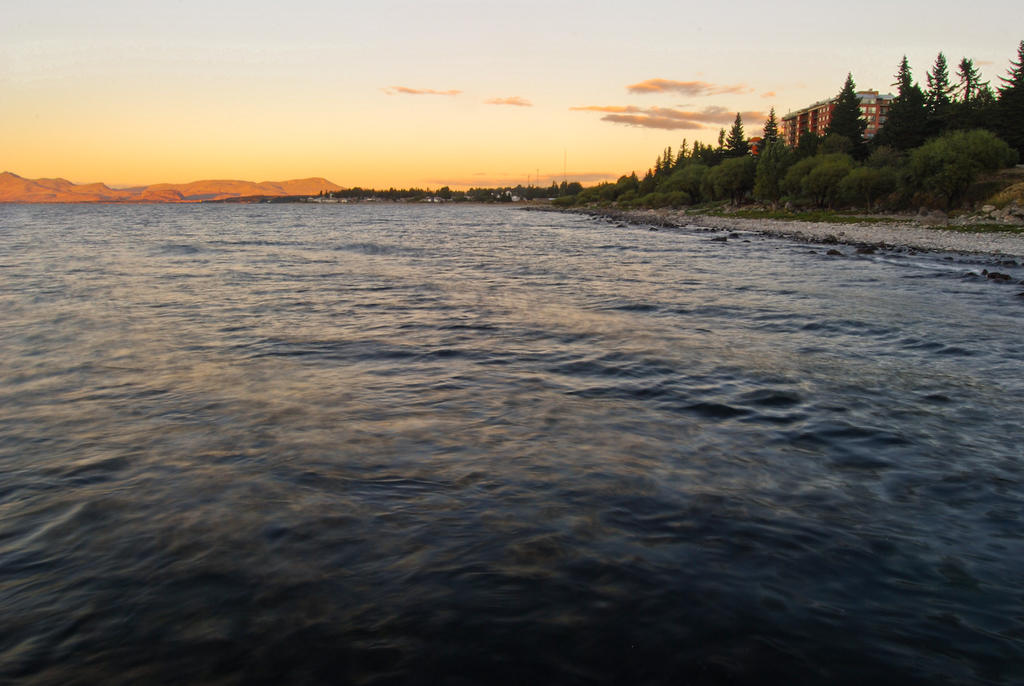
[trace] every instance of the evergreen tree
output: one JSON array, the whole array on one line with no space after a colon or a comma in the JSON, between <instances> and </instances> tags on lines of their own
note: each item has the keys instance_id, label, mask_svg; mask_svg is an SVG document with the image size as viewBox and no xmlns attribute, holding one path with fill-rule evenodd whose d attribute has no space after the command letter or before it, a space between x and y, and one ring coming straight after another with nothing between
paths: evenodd
<instances>
[{"instance_id":1,"label":"evergreen tree","mask_svg":"<svg viewBox=\"0 0 1024 686\"><path fill-rule=\"evenodd\" d=\"M941 51L937 56L932 69L926 76L927 82L926 103L928 111L928 120L927 129L928 135L936 135L949 127L950 121L952 96L955 90L950 81L947 62L944 55Z\"/></svg>"},{"instance_id":2,"label":"evergreen tree","mask_svg":"<svg viewBox=\"0 0 1024 686\"><path fill-rule=\"evenodd\" d=\"M684 138L678 150L676 158L673 165L673 169L678 169L685 165L688 155L688 142Z\"/></svg>"},{"instance_id":3,"label":"evergreen tree","mask_svg":"<svg viewBox=\"0 0 1024 686\"><path fill-rule=\"evenodd\" d=\"M829 124L826 130L826 135L835 134L847 138L852 144L851 152L856 159L863 159L868 155L864 139L864 133L866 129L866 121L861 117L860 102L852 76L848 73L845 83L835 101Z\"/></svg>"},{"instance_id":4,"label":"evergreen tree","mask_svg":"<svg viewBox=\"0 0 1024 686\"><path fill-rule=\"evenodd\" d=\"M654 172L650 169L648 169L646 174L638 186L637 194L640 198L654 191L656 187L656 182L654 176Z\"/></svg>"},{"instance_id":5,"label":"evergreen tree","mask_svg":"<svg viewBox=\"0 0 1024 686\"><path fill-rule=\"evenodd\" d=\"M981 81L981 75L971 59L964 57L958 65L958 84L956 88L957 96L952 105L952 114L950 122L950 129L992 128L994 96L988 82Z\"/></svg>"},{"instance_id":6,"label":"evergreen tree","mask_svg":"<svg viewBox=\"0 0 1024 686\"><path fill-rule=\"evenodd\" d=\"M667 147L656 161L654 171L656 177L661 177L670 174L674 160L671 147Z\"/></svg>"},{"instance_id":7,"label":"evergreen tree","mask_svg":"<svg viewBox=\"0 0 1024 686\"><path fill-rule=\"evenodd\" d=\"M951 97L955 89L950 82L947 62L943 53L939 51L932 69L926 76L927 82L927 104L932 108L948 105L951 101Z\"/></svg>"},{"instance_id":8,"label":"evergreen tree","mask_svg":"<svg viewBox=\"0 0 1024 686\"><path fill-rule=\"evenodd\" d=\"M1001 138L1018 151L1020 159L1024 160L1024 39L1018 46L1017 61L1011 61L1011 68L1008 72L1008 77L999 77L1004 83L999 89L999 97L997 105L998 122L996 127Z\"/></svg>"},{"instance_id":9,"label":"evergreen tree","mask_svg":"<svg viewBox=\"0 0 1024 686\"><path fill-rule=\"evenodd\" d=\"M725 142L726 153L727 157L741 157L749 154L749 145L745 137L740 113L737 112L733 125Z\"/></svg>"},{"instance_id":10,"label":"evergreen tree","mask_svg":"<svg viewBox=\"0 0 1024 686\"><path fill-rule=\"evenodd\" d=\"M896 77L897 96L893 101L889 109L887 120L872 142L875 146L888 146L897 150L906 150L917 147L924 142L926 135L927 110L925 104L925 97L919 86L913 81L911 69L905 55L901 60Z\"/></svg>"},{"instance_id":11,"label":"evergreen tree","mask_svg":"<svg viewBox=\"0 0 1024 686\"><path fill-rule=\"evenodd\" d=\"M778 124L774 108L772 105L768 118L765 122L763 130L763 138L762 147L765 148L771 143L777 141L779 137Z\"/></svg>"},{"instance_id":12,"label":"evergreen tree","mask_svg":"<svg viewBox=\"0 0 1024 686\"><path fill-rule=\"evenodd\" d=\"M964 57L958 66L959 92L959 100L963 103L971 103L988 84L988 82L982 82L980 73L974 65L972 60Z\"/></svg>"},{"instance_id":13,"label":"evergreen tree","mask_svg":"<svg viewBox=\"0 0 1024 686\"><path fill-rule=\"evenodd\" d=\"M796 155L798 159L803 159L815 156L822 141L821 137L809 131L805 131L800 134L796 150Z\"/></svg>"},{"instance_id":14,"label":"evergreen tree","mask_svg":"<svg viewBox=\"0 0 1024 686\"><path fill-rule=\"evenodd\" d=\"M723 150L725 146L725 140L726 134L724 128L721 128L718 134L718 150Z\"/></svg>"}]
</instances>

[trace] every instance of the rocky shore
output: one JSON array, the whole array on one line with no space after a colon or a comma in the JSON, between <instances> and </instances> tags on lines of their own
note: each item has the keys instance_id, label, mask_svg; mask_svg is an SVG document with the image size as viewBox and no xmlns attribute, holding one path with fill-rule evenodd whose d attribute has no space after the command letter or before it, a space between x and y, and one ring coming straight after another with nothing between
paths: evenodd
<instances>
[{"instance_id":1,"label":"rocky shore","mask_svg":"<svg viewBox=\"0 0 1024 686\"><path fill-rule=\"evenodd\" d=\"M910 218L905 222L881 223L838 223L789 221L689 214L682 210L641 210L587 209L574 211L624 222L659 227L694 228L718 231L742 231L806 241L811 243L852 245L864 250L875 249L954 252L989 256L1001 260L1024 261L1024 233L1011 231L1001 232L972 233L940 228L928 228L927 219L921 220Z\"/></svg>"}]
</instances>

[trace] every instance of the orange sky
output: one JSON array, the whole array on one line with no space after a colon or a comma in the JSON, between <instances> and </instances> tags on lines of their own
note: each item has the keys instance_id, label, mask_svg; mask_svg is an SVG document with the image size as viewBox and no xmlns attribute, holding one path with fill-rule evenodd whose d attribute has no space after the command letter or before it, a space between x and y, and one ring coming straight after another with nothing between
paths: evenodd
<instances>
[{"instance_id":1,"label":"orange sky","mask_svg":"<svg viewBox=\"0 0 1024 686\"><path fill-rule=\"evenodd\" d=\"M711 142L740 110L750 136L758 133L770 105L780 114L837 93L848 70L861 88L888 90L898 61L905 52L920 81L941 49L952 64L969 55L995 83L1015 54L1020 27L978 18L1020 13L1010 2L977 2L966 20L959 11L917 3L862 2L857 18L824 15L810 3L784 2L766 19L762 3L741 1L730 6L729 17L758 17L764 24L757 32L705 7L656 0L637 12L602 2L379 2L363 7L312 1L294 9L263 2L132 3L100 0L90 3L15 3L0 28L0 168L28 177L62 176L73 181L129 185L238 177L255 181L322 176L344 186L464 186L561 181L564 163L569 179L589 182L647 168L664 147L684 139ZM914 32L899 29L908 22L916 22Z\"/></svg>"}]
</instances>

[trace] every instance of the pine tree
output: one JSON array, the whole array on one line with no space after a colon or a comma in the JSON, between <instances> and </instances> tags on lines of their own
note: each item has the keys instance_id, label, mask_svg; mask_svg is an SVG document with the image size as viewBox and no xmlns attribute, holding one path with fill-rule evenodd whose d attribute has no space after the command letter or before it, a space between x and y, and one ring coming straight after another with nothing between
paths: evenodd
<instances>
[{"instance_id":1,"label":"pine tree","mask_svg":"<svg viewBox=\"0 0 1024 686\"><path fill-rule=\"evenodd\" d=\"M771 143L777 141L779 136L778 129L778 124L774 108L772 105L768 118L765 122L763 130L763 139L762 146L766 147Z\"/></svg>"},{"instance_id":2,"label":"pine tree","mask_svg":"<svg viewBox=\"0 0 1024 686\"><path fill-rule=\"evenodd\" d=\"M890 105L887 121L872 142L874 146L888 146L898 150L907 150L921 145L925 141L927 116L925 97L919 86L913 81L911 69L905 55L901 60L894 85L897 89L897 96Z\"/></svg>"},{"instance_id":3,"label":"pine tree","mask_svg":"<svg viewBox=\"0 0 1024 686\"><path fill-rule=\"evenodd\" d=\"M852 143L851 153L857 159L862 159L868 155L864 139L864 133L866 129L866 121L861 117L860 102L852 76L849 72L842 89L835 100L829 124L825 131L826 135L838 135L847 139Z\"/></svg>"},{"instance_id":4,"label":"pine tree","mask_svg":"<svg viewBox=\"0 0 1024 686\"><path fill-rule=\"evenodd\" d=\"M656 187L656 182L653 170L648 169L643 179L639 184L637 191L637 196L642 197L653 192Z\"/></svg>"},{"instance_id":5,"label":"pine tree","mask_svg":"<svg viewBox=\"0 0 1024 686\"><path fill-rule=\"evenodd\" d=\"M1011 68L1008 72L1008 77L999 77L1003 84L999 88L999 97L997 105L998 120L997 131L1001 138L1018 151L1020 159L1024 159L1024 39L1018 46L1017 61L1011 61Z\"/></svg>"},{"instance_id":6,"label":"pine tree","mask_svg":"<svg viewBox=\"0 0 1024 686\"><path fill-rule=\"evenodd\" d=\"M674 161L674 157L672 153L671 147L667 147L656 161L654 170L655 176L660 177L671 172L672 166Z\"/></svg>"},{"instance_id":7,"label":"pine tree","mask_svg":"<svg viewBox=\"0 0 1024 686\"><path fill-rule=\"evenodd\" d=\"M954 88L950 82L947 62L943 53L939 51L932 69L926 76L927 82L927 101L929 106L933 108L949 104Z\"/></svg>"},{"instance_id":8,"label":"pine tree","mask_svg":"<svg viewBox=\"0 0 1024 686\"><path fill-rule=\"evenodd\" d=\"M988 82L982 82L980 73L974 65L972 60L964 57L958 66L959 90L959 101L965 103L971 103L978 95L981 90L988 86Z\"/></svg>"},{"instance_id":9,"label":"pine tree","mask_svg":"<svg viewBox=\"0 0 1024 686\"><path fill-rule=\"evenodd\" d=\"M676 169L680 168L686 164L688 154L688 141L684 138L678 150L676 158L674 161L673 168Z\"/></svg>"},{"instance_id":10,"label":"pine tree","mask_svg":"<svg viewBox=\"0 0 1024 686\"><path fill-rule=\"evenodd\" d=\"M926 76L927 82L926 103L928 111L928 120L927 131L929 135L937 135L950 126L951 97L955 90L950 81L947 62L943 53L939 51L932 69Z\"/></svg>"},{"instance_id":11,"label":"pine tree","mask_svg":"<svg viewBox=\"0 0 1024 686\"><path fill-rule=\"evenodd\" d=\"M957 75L959 84L955 87L955 98L952 104L949 128L958 129L991 128L994 120L994 95L991 90L989 82L981 80L981 75L971 59L965 57L959 62Z\"/></svg>"},{"instance_id":12,"label":"pine tree","mask_svg":"<svg viewBox=\"0 0 1024 686\"><path fill-rule=\"evenodd\" d=\"M737 112L733 125L725 142L726 155L729 157L741 157L749 153L749 145L745 137L740 113Z\"/></svg>"}]
</instances>

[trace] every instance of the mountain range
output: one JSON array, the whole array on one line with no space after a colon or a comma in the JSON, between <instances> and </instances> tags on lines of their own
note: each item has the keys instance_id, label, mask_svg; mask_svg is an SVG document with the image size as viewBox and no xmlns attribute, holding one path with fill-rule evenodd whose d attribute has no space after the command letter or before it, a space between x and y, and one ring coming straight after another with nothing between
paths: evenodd
<instances>
[{"instance_id":1,"label":"mountain range","mask_svg":"<svg viewBox=\"0 0 1024 686\"><path fill-rule=\"evenodd\" d=\"M181 184L169 184L165 183L127 188L112 188L102 183L75 184L63 178L43 179L26 179L10 172L2 172L0 176L0 202L39 203L133 202L140 203L198 202L255 196L280 196L317 195L321 192L343 190L340 186L322 178L312 178L282 181L253 182L236 180L204 180Z\"/></svg>"}]
</instances>

